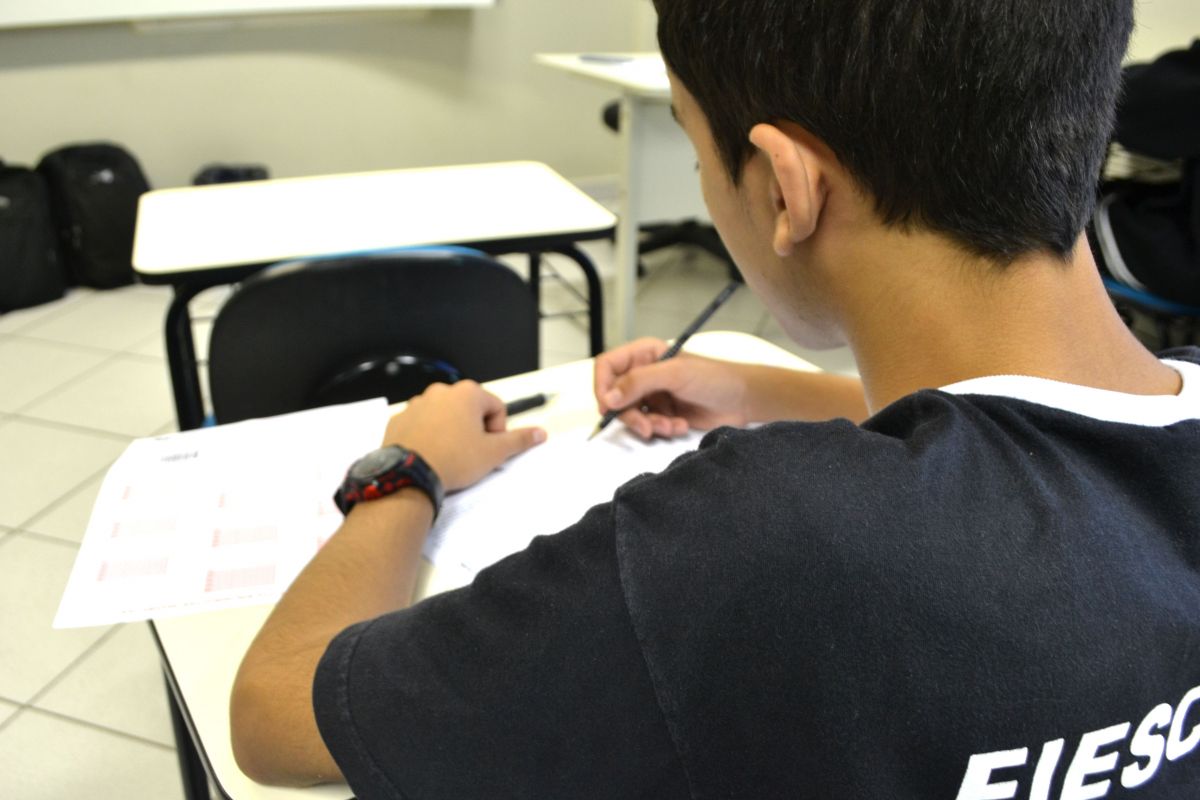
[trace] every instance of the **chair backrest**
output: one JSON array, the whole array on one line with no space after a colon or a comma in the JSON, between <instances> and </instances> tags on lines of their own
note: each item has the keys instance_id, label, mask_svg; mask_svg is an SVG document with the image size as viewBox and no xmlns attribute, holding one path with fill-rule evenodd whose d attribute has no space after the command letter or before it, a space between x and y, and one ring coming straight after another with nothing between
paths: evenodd
<instances>
[{"instance_id":1,"label":"chair backrest","mask_svg":"<svg viewBox=\"0 0 1200 800\"><path fill-rule=\"evenodd\" d=\"M538 309L528 285L510 269L487 257L456 252L415 251L294 262L267 269L246 280L217 313L211 334L208 369L212 406L217 421L223 423L383 395L395 403L420 392L428 383L465 378L486 381L538 368Z\"/></svg>"}]
</instances>

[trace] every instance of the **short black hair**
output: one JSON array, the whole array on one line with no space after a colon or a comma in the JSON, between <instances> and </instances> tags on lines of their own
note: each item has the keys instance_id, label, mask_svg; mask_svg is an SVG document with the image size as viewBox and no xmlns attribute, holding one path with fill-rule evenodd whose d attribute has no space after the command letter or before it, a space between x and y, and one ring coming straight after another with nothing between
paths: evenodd
<instances>
[{"instance_id":1,"label":"short black hair","mask_svg":"<svg viewBox=\"0 0 1200 800\"><path fill-rule=\"evenodd\" d=\"M1120 66L1133 27L1133 0L654 0L659 16L658 36L664 59L704 112L725 166L736 185L753 150L747 135L756 123L793 121L823 140L875 202L880 219L891 226L920 227L944 234L972 253L1006 265L1025 253L1048 251L1067 258L1091 214L1120 89Z\"/></svg>"}]
</instances>

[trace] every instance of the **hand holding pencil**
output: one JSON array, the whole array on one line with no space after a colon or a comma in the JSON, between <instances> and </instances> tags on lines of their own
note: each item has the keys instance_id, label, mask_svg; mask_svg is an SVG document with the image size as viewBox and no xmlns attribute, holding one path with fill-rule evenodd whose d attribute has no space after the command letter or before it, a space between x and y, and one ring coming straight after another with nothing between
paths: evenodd
<instances>
[{"instance_id":1,"label":"hand holding pencil","mask_svg":"<svg viewBox=\"0 0 1200 800\"><path fill-rule=\"evenodd\" d=\"M676 357L686 340L704 325L740 284L734 283L727 287L672 344L656 339L640 339L605 353L595 359L594 390L600 412L604 415L596 432L618 417L631 431L645 440L654 437L671 438L683 435L690 429L706 430L724 425L745 425L746 419L744 382L736 366L725 362L686 354Z\"/></svg>"}]
</instances>

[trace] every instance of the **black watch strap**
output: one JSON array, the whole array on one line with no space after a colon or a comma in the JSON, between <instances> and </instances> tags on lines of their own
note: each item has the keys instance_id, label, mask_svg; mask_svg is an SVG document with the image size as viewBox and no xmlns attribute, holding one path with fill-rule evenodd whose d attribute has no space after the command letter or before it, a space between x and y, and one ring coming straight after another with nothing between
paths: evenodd
<instances>
[{"instance_id":1,"label":"black watch strap","mask_svg":"<svg viewBox=\"0 0 1200 800\"><path fill-rule=\"evenodd\" d=\"M421 490L428 496L433 506L435 519L440 511L444 497L444 489L436 473L419 454L398 445L391 445L367 454L350 467L342 484L334 494L334 503L345 516L358 502L379 499L410 486Z\"/></svg>"}]
</instances>

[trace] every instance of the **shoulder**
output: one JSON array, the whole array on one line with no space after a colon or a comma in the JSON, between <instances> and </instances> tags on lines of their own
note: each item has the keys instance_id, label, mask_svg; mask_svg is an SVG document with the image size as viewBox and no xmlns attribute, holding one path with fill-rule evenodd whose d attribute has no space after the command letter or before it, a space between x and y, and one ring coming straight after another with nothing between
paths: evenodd
<instances>
[{"instance_id":1,"label":"shoulder","mask_svg":"<svg viewBox=\"0 0 1200 800\"><path fill-rule=\"evenodd\" d=\"M870 485L881 485L913 471L917 463L938 458L941 452L956 453L964 441L997 424L990 413L971 401L937 392L922 392L900 401L860 426L844 419L818 423L782 422L744 430L723 427L706 435L697 451L681 457L661 474L644 476L622 487L614 501L618 534L631 517L673 515L691 516L691 509L701 509L703 514L769 515L782 501L794 505L808 497L818 504L837 505Z\"/></svg>"},{"instance_id":2,"label":"shoulder","mask_svg":"<svg viewBox=\"0 0 1200 800\"><path fill-rule=\"evenodd\" d=\"M773 424L749 431L719 430L707 436L700 451L682 458L661 474L635 480L618 492L612 508L619 568L633 612L692 595L693 588L672 585L677 575L707 574L715 580L769 587L785 574L812 603L835 602L851 585L872 584L882 603L893 601L888 592L920 592L922 583L953 572L962 584L986 585L1032 532L1049 525L1068 531L1071 546L1085 544L1091 519L1109 525L1138 511L1129 498L1155 495L1187 497L1181 486L1199 477L1196 459L1165 458L1195 439L1172 431L1106 423L1018 400L927 391L904 398L859 427L847 422Z\"/></svg>"}]
</instances>

